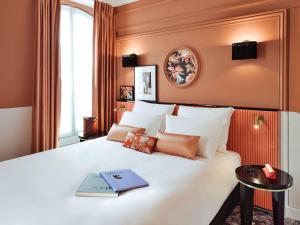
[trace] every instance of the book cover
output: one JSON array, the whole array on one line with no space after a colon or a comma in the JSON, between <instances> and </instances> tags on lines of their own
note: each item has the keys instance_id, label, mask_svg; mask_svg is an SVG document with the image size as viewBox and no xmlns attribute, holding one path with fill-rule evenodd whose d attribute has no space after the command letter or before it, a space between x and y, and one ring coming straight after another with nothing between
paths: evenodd
<instances>
[{"instance_id":1,"label":"book cover","mask_svg":"<svg viewBox=\"0 0 300 225\"><path fill-rule=\"evenodd\" d=\"M143 179L131 170L129 169L126 169L122 170L118 170L105 172L101 172L100 174L103 179L108 183L113 190L114 191L124 191L137 188L149 186L149 184Z\"/></svg>"},{"instance_id":2,"label":"book cover","mask_svg":"<svg viewBox=\"0 0 300 225\"><path fill-rule=\"evenodd\" d=\"M77 196L96 197L116 197L118 196L118 192L113 191L111 187L107 184L99 174L93 173L92 174L88 174L84 180L79 187L76 193Z\"/></svg>"}]
</instances>

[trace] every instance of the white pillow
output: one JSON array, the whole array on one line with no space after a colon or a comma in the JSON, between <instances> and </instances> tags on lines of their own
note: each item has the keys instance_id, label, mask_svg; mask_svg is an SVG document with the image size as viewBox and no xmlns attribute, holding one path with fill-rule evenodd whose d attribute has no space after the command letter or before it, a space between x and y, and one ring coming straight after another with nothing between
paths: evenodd
<instances>
[{"instance_id":1,"label":"white pillow","mask_svg":"<svg viewBox=\"0 0 300 225\"><path fill-rule=\"evenodd\" d=\"M123 115L119 123L120 125L124 125L131 126L139 128L144 128L146 129L145 133L150 136L156 136L157 133L160 129L162 125L164 119L162 115L154 115L143 113L130 112L126 111Z\"/></svg>"},{"instance_id":2,"label":"white pillow","mask_svg":"<svg viewBox=\"0 0 300 225\"><path fill-rule=\"evenodd\" d=\"M224 120L227 122L226 123L223 130L218 148L219 153L220 152L225 152L227 148L226 147L228 139L231 117L234 111L234 108L230 107L224 108L209 108L181 106L180 105L178 113L178 116L182 117L199 119L204 120L208 120L206 119L213 120Z\"/></svg>"},{"instance_id":3,"label":"white pillow","mask_svg":"<svg viewBox=\"0 0 300 225\"><path fill-rule=\"evenodd\" d=\"M176 105L160 104L149 103L137 100L138 101L135 101L134 107L132 111L134 112L147 113L157 115L161 115L172 114L175 107L175 106Z\"/></svg>"},{"instance_id":4,"label":"white pillow","mask_svg":"<svg viewBox=\"0 0 300 225\"><path fill-rule=\"evenodd\" d=\"M225 125L225 121L221 120L201 120L167 115L166 118L166 132L169 133L188 135L200 136L199 145L197 154L201 157L209 158L213 158L215 156L219 143L221 136L222 131Z\"/></svg>"}]
</instances>

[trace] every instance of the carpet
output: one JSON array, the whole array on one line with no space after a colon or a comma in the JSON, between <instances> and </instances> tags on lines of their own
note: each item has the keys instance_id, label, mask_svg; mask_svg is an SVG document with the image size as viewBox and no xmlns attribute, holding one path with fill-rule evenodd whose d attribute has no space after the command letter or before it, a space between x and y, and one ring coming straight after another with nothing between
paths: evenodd
<instances>
[{"instance_id":1,"label":"carpet","mask_svg":"<svg viewBox=\"0 0 300 225\"><path fill-rule=\"evenodd\" d=\"M273 220L272 213L268 211L262 209L256 208L254 208L253 213L253 220L252 224L255 225L273 225ZM230 216L229 216L224 224L225 225L240 225L240 211L239 207L236 207ZM292 220L287 218L285 221L285 225L300 225L300 222L298 221Z\"/></svg>"}]
</instances>

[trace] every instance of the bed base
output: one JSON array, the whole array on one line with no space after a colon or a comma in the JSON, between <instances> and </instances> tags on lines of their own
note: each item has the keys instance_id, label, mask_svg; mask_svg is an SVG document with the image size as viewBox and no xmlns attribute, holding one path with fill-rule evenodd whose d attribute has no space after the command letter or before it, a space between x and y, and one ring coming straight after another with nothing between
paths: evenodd
<instances>
[{"instance_id":1,"label":"bed base","mask_svg":"<svg viewBox=\"0 0 300 225\"><path fill-rule=\"evenodd\" d=\"M217 214L211 222L210 225L220 225L224 224L225 221L239 203L240 197L240 187L238 183L221 207Z\"/></svg>"}]
</instances>

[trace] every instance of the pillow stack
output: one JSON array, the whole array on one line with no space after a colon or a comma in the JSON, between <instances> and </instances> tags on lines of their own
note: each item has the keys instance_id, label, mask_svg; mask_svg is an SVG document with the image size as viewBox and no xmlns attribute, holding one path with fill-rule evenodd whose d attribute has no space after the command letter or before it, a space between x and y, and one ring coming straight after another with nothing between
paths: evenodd
<instances>
[{"instance_id":1,"label":"pillow stack","mask_svg":"<svg viewBox=\"0 0 300 225\"><path fill-rule=\"evenodd\" d=\"M125 112L118 126L116 123L112 127L107 136L108 140L124 142L124 147L151 154L155 147L156 151L192 159L196 159L196 155L206 158L213 158L217 151L222 152L226 151L226 146L228 138L230 122L234 109L232 108L207 108L179 106L178 116L171 116L176 105L155 104L137 101L132 112Z\"/></svg>"},{"instance_id":2,"label":"pillow stack","mask_svg":"<svg viewBox=\"0 0 300 225\"><path fill-rule=\"evenodd\" d=\"M156 136L159 131L164 130L165 124L165 119L166 115L172 114L176 105L156 104L148 103L140 101L136 101L132 112L125 111L118 125L114 124L114 125L109 132L107 138L108 140L124 142L123 146L129 148L146 153L151 153L154 149L157 140Z\"/></svg>"}]
</instances>

